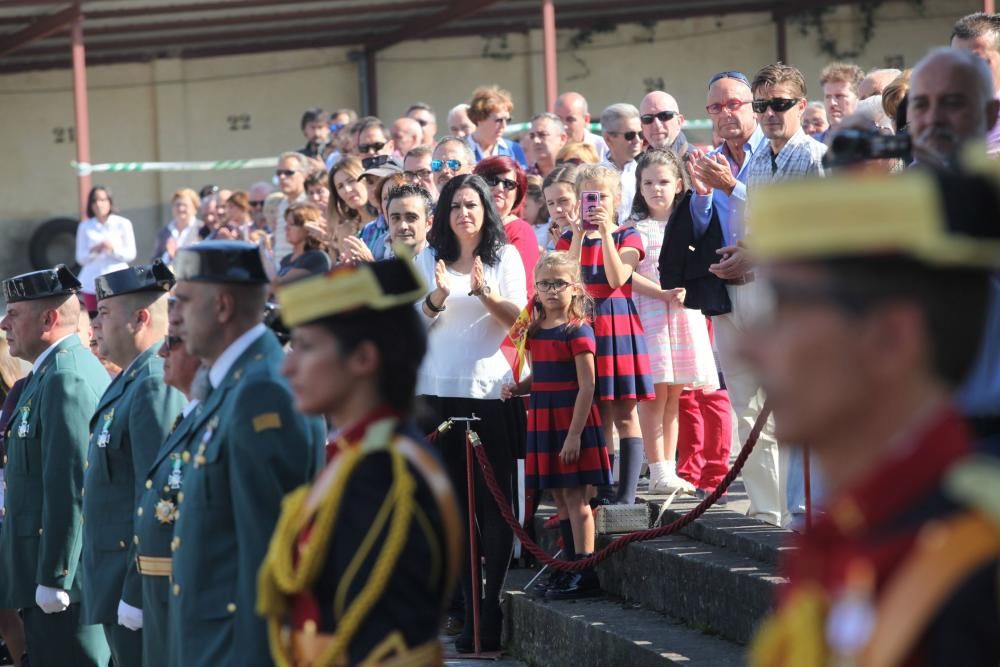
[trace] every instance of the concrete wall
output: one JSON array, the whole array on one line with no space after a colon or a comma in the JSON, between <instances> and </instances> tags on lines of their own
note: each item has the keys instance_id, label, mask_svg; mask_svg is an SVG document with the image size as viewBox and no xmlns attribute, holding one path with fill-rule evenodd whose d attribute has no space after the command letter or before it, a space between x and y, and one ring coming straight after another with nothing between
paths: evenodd
<instances>
[{"instance_id":1,"label":"concrete wall","mask_svg":"<svg viewBox=\"0 0 1000 667\"><path fill-rule=\"evenodd\" d=\"M226 159L269 156L302 145L298 116L308 106L359 108L357 71L345 49L325 49L193 60L162 60L149 63L89 68L92 158L93 162ZM648 89L663 86L677 97L687 118L702 118L707 77L724 69L741 69L749 74L775 59L775 28L766 14L745 14L656 23L650 26L623 25L613 31L594 34L590 42L572 50L568 44L577 31L559 31L559 90L575 89L587 96L595 116L605 105L622 100L637 103ZM0 276L28 269L25 244L35 224L52 216L75 215L76 181L69 164L76 152L65 131L74 124L70 73L65 71L0 76L0 109L6 122L0 126L0 141L8 157L0 163ZM445 131L443 113L482 83L498 83L513 92L516 120L523 120L544 106L540 31L497 38L469 37L408 42L385 50L377 56L378 111L390 121L414 101L422 100L439 109L441 132ZM865 69L898 60L911 66L929 47L946 43L951 23L959 16L982 8L979 0L924 0L922 11L911 3L889 3L879 8L874 40L856 59ZM149 252L155 231L170 218L165 203L176 188L210 183L240 187L270 176L268 169L239 172L138 174L98 174L93 181L113 187L118 208L135 222L141 258ZM812 98L819 98L818 73L828 58L818 51L815 34L801 35L796 22L788 22L788 61L804 70ZM845 6L825 21L844 49L856 45L860 13ZM240 118L231 130L230 117L249 116L248 128Z\"/></svg>"}]
</instances>

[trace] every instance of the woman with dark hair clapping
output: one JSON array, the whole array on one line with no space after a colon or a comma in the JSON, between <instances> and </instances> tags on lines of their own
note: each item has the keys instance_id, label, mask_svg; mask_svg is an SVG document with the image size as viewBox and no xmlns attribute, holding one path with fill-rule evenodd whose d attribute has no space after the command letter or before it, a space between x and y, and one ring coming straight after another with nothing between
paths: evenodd
<instances>
[{"instance_id":1,"label":"woman with dark hair clapping","mask_svg":"<svg viewBox=\"0 0 1000 667\"><path fill-rule=\"evenodd\" d=\"M502 218L482 177L462 174L447 183L440 194L428 240L429 248L415 257L416 266L432 289L419 307L428 328L428 352L418 376L417 392L423 396L430 413L425 426L429 431L446 418L476 415L482 420L472 425L483 441L488 458L508 499L513 497L515 454L523 449L525 417L523 403L500 401L501 387L514 379L511 368L500 346L527 301L524 269L518 251L507 243ZM481 642L483 650L499 649L502 621L499 598L512 553L513 536L478 474L476 478L476 513L480 551L485 559L485 593L482 604ZM439 438L438 443L454 488L462 496L466 488L466 467L463 429L457 428ZM464 631L455 643L460 653L473 651L471 579L467 571L462 581L465 604ZM465 508L464 496L459 503Z\"/></svg>"}]
</instances>

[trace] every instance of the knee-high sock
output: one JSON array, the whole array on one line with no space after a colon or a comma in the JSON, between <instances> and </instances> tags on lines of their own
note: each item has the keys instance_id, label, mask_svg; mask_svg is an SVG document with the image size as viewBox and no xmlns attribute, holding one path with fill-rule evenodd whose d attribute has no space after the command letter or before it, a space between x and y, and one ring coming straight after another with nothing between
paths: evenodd
<instances>
[{"instance_id":1,"label":"knee-high sock","mask_svg":"<svg viewBox=\"0 0 1000 667\"><path fill-rule=\"evenodd\" d=\"M620 439L619 446L619 486L615 504L633 504L635 501L639 476L644 456L642 438L629 437Z\"/></svg>"},{"instance_id":2,"label":"knee-high sock","mask_svg":"<svg viewBox=\"0 0 1000 667\"><path fill-rule=\"evenodd\" d=\"M560 534L563 541L563 551L562 560L571 560L575 559L576 555L571 521L567 519L559 521Z\"/></svg>"}]
</instances>

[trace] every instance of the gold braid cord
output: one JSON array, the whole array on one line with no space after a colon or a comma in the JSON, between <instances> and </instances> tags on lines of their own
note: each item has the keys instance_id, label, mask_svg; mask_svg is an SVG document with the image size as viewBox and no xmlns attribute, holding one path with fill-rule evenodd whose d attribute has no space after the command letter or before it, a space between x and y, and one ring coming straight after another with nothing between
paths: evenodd
<instances>
[{"instance_id":1,"label":"gold braid cord","mask_svg":"<svg viewBox=\"0 0 1000 667\"><path fill-rule=\"evenodd\" d=\"M285 598L305 591L314 583L322 569L350 475L370 451L357 446L340 454L340 467L326 495L318 505L308 542L300 548L297 568L292 557L299 537L312 517L305 506L310 487L303 486L287 496L259 576L257 612L268 619L268 630L272 654L279 667L290 667L294 664L282 635L282 625L287 608ZM366 616L384 592L405 545L414 509L415 482L408 470L405 457L392 446L386 448L391 460L393 474L391 487L379 511L381 517L392 511L387 535L368 580L339 620L332 639L314 666L321 667L337 664L343 657ZM373 523L362 543L364 552L369 551L385 523L384 519ZM360 565L355 557L350 569L356 572Z\"/></svg>"}]
</instances>

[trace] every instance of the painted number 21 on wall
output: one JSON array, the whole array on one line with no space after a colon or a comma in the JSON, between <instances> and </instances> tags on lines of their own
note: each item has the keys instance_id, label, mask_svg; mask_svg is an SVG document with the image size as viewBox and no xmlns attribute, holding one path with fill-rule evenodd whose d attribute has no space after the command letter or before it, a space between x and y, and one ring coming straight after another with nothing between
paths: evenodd
<instances>
[{"instance_id":1,"label":"painted number 21 on wall","mask_svg":"<svg viewBox=\"0 0 1000 667\"><path fill-rule=\"evenodd\" d=\"M229 131L247 131L251 129L251 114L236 114L226 116L226 121Z\"/></svg>"}]
</instances>

